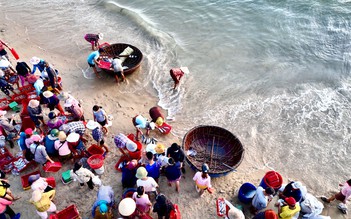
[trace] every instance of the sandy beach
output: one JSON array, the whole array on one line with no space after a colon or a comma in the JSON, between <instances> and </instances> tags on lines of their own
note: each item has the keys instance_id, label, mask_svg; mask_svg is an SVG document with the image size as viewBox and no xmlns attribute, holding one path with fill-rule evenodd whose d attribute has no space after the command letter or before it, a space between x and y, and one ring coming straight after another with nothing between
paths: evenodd
<instances>
[{"instance_id":1,"label":"sandy beach","mask_svg":"<svg viewBox=\"0 0 351 219\"><path fill-rule=\"evenodd\" d=\"M130 119L138 114L148 116L149 109L158 103L156 92L147 88L136 89L132 92L124 92L126 87L134 87L133 81L138 79L139 75L143 73L145 65L141 67L139 71L128 77L129 84L122 83L117 86L112 76L106 74L100 79L85 79L80 66L88 67L85 61L86 57L90 52L90 45L82 40L82 44L86 46L82 51L81 57L74 57L57 53L54 48L45 48L45 42L36 45L35 39L30 39L23 28L18 23L0 21L0 38L16 49L22 60L28 62L33 55L44 59L51 63L58 69L63 80L63 89L69 92L78 99L82 100L82 104L85 110L85 119L92 119L92 106L96 104L103 106L107 113L114 116L113 124L106 139L110 152L106 157L105 164L105 172L101 177L103 184L112 186L115 193L115 200L119 201L123 192L121 182L121 174L113 168L121 155L112 141L112 135L120 133L126 134L136 132ZM248 161L250 154L245 154L245 158L236 172L220 178L213 179L212 183L215 189L215 194L206 193L201 199L196 192L192 179L194 172L186 164L186 173L180 183L181 187L179 195L174 189L167 186L166 177L161 177L159 183L161 192L165 194L172 202L178 204L182 214L182 218L188 219L201 218L217 218L215 202L217 198L223 197L235 204L243 205L237 200L238 190L243 183L248 182L258 186L266 171L272 170L268 167L259 169L250 165ZM66 185L60 182L61 172L72 168L72 163L68 163L56 174L41 172L44 177L55 176L57 194L54 200L59 211L72 203L77 206L82 218L91 218L91 207L96 198L97 188L90 192L87 186L82 187L76 182ZM8 175L13 193L22 197L12 205L15 212L20 212L23 219L38 218L34 206L28 202L31 195L30 190L24 191L21 184L20 176ZM164 136L154 131L150 134L165 145L170 146L173 142L182 143L182 139L171 134ZM329 215L332 219L345 218L350 218L349 216L341 215L336 208L337 203L326 205L323 215ZM327 191L319 191L318 185L324 182L308 182L316 185L312 188L308 187L308 191L316 196L329 195L338 190L334 187ZM252 218L248 210L248 206L242 205L247 218ZM307 181L307 176L301 176L292 180ZM290 177L281 172L286 183ZM175 130L177 126L176 122L169 122ZM20 149L16 147L10 151L16 153ZM20 174L24 174L34 171L29 169ZM93 142L91 137L88 146ZM118 215L115 210L115 219ZM13 56L11 61L15 63ZM48 108L44 112L49 113ZM89 129L85 132L89 135Z\"/></svg>"}]
</instances>

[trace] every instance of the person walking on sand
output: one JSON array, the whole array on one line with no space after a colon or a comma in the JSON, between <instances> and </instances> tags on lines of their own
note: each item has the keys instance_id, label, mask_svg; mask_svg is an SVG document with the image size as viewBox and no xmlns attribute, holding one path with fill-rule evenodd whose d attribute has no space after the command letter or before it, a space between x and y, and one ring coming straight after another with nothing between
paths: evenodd
<instances>
[{"instance_id":1,"label":"person walking on sand","mask_svg":"<svg viewBox=\"0 0 351 219\"><path fill-rule=\"evenodd\" d=\"M175 162L180 162L182 172L185 173L185 169L183 163L185 159L185 155L184 152L181 147L177 143L173 143L167 150L167 157L169 157L173 158Z\"/></svg>"},{"instance_id":2,"label":"person walking on sand","mask_svg":"<svg viewBox=\"0 0 351 219\"><path fill-rule=\"evenodd\" d=\"M184 76L184 73L187 74L189 73L189 69L186 67L182 67L178 68L173 68L170 70L170 74L174 82L174 85L173 89L175 90L178 86L182 77Z\"/></svg>"},{"instance_id":3,"label":"person walking on sand","mask_svg":"<svg viewBox=\"0 0 351 219\"><path fill-rule=\"evenodd\" d=\"M152 204L147 194L145 194L144 188L143 186L139 186L136 191L137 192L134 192L132 197L135 201L138 209L140 211L143 213L147 213L147 215L150 211L152 206Z\"/></svg>"},{"instance_id":4,"label":"person walking on sand","mask_svg":"<svg viewBox=\"0 0 351 219\"><path fill-rule=\"evenodd\" d=\"M97 49L100 45L98 41L103 39L103 33L93 34L88 34L90 33L86 34L85 33L84 39L91 44L92 48L91 46L92 50L93 50Z\"/></svg>"},{"instance_id":5,"label":"person walking on sand","mask_svg":"<svg viewBox=\"0 0 351 219\"><path fill-rule=\"evenodd\" d=\"M107 115L104 109L100 106L94 105L93 108L93 113L94 121L99 123L100 124L105 135L109 134L108 133L108 131L107 127L108 119Z\"/></svg>"},{"instance_id":6,"label":"person walking on sand","mask_svg":"<svg viewBox=\"0 0 351 219\"><path fill-rule=\"evenodd\" d=\"M55 196L55 190L51 190L47 192L44 193L40 190L34 190L32 193L32 198L31 196L30 202L35 206L37 214L39 215L41 219L47 219L48 217L48 212L51 212L56 213L57 207L56 209L56 205L52 202L52 200Z\"/></svg>"},{"instance_id":7,"label":"person walking on sand","mask_svg":"<svg viewBox=\"0 0 351 219\"><path fill-rule=\"evenodd\" d=\"M165 168L165 174L168 181L168 185L172 187L172 183L175 183L176 191L179 192L180 186L180 181L182 173L181 172L181 165L179 161L177 162L175 162L173 158L171 158L168 160L168 164Z\"/></svg>"},{"instance_id":8,"label":"person walking on sand","mask_svg":"<svg viewBox=\"0 0 351 219\"><path fill-rule=\"evenodd\" d=\"M70 172L70 176L71 174L72 179L76 179L80 184L80 186L84 186L84 183L88 183L87 184L90 190L93 190L94 188L94 184L92 180L92 179L95 175L89 170L81 166L83 165L78 162L77 161L74 165L73 171L72 169Z\"/></svg>"},{"instance_id":9,"label":"person walking on sand","mask_svg":"<svg viewBox=\"0 0 351 219\"><path fill-rule=\"evenodd\" d=\"M101 77L98 72L96 66L97 65L99 65L100 53L104 51L102 50L104 49L100 48L98 50L91 53L89 55L87 58L88 65L92 68L93 68L93 70L97 78L101 78Z\"/></svg>"},{"instance_id":10,"label":"person walking on sand","mask_svg":"<svg viewBox=\"0 0 351 219\"><path fill-rule=\"evenodd\" d=\"M338 205L338 209L344 214L347 214L347 209L346 205L347 201L351 196L351 178L344 183L340 183L339 185L341 188L339 192L335 194L328 198L324 196L321 197L321 198L324 202L329 203L335 200L335 199L343 203Z\"/></svg>"},{"instance_id":11,"label":"person walking on sand","mask_svg":"<svg viewBox=\"0 0 351 219\"><path fill-rule=\"evenodd\" d=\"M156 195L157 189L158 189L158 185L156 181L151 177L146 176L148 175L148 174L147 170L143 167L139 167L137 170L136 174L136 178L138 178L137 183L136 181L137 187L142 186L143 186L145 191L148 195L152 194Z\"/></svg>"},{"instance_id":12,"label":"person walking on sand","mask_svg":"<svg viewBox=\"0 0 351 219\"><path fill-rule=\"evenodd\" d=\"M201 172L199 171L194 175L193 180L194 180L196 185L195 184L196 189L201 197L205 190L209 191L211 194L212 192L211 177L208 175L209 169L208 165L205 162L202 166L202 170Z\"/></svg>"}]
</instances>

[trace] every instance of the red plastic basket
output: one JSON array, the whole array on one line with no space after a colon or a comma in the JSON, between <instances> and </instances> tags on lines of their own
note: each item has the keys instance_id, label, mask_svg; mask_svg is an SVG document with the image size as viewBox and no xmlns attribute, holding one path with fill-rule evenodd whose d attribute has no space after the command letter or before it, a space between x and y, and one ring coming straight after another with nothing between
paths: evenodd
<instances>
[{"instance_id":1,"label":"red plastic basket","mask_svg":"<svg viewBox=\"0 0 351 219\"><path fill-rule=\"evenodd\" d=\"M135 141L135 137L134 134L128 134L127 137L135 143L137 144L137 150L134 152L132 152L128 151L128 155L129 154L131 159L135 159L139 160L141 157L141 152L142 146L141 142L137 141Z\"/></svg>"},{"instance_id":2,"label":"red plastic basket","mask_svg":"<svg viewBox=\"0 0 351 219\"><path fill-rule=\"evenodd\" d=\"M9 100L7 98L4 98L0 99L0 110L9 110L10 109L9 106Z\"/></svg>"},{"instance_id":3,"label":"red plastic basket","mask_svg":"<svg viewBox=\"0 0 351 219\"><path fill-rule=\"evenodd\" d=\"M19 93L21 94L15 94L11 96L11 100L17 102L18 104L22 104L22 101L26 99L27 97L27 95L25 94Z\"/></svg>"},{"instance_id":4,"label":"red plastic basket","mask_svg":"<svg viewBox=\"0 0 351 219\"><path fill-rule=\"evenodd\" d=\"M58 162L50 163L52 162L48 162L43 166L43 170L46 172L56 172L60 170L62 166L63 165L59 162Z\"/></svg>"},{"instance_id":5,"label":"red plastic basket","mask_svg":"<svg viewBox=\"0 0 351 219\"><path fill-rule=\"evenodd\" d=\"M90 155L101 154L101 155L104 154L104 150L102 149L103 148L95 144L92 144L87 150Z\"/></svg>"},{"instance_id":6,"label":"red plastic basket","mask_svg":"<svg viewBox=\"0 0 351 219\"><path fill-rule=\"evenodd\" d=\"M55 214L51 214L49 218L50 219L80 219L79 212L75 205L73 204Z\"/></svg>"},{"instance_id":7,"label":"red plastic basket","mask_svg":"<svg viewBox=\"0 0 351 219\"><path fill-rule=\"evenodd\" d=\"M46 178L46 180L48 184L49 185L53 188L57 187L56 186L56 182L54 177L50 177Z\"/></svg>"},{"instance_id":8,"label":"red plastic basket","mask_svg":"<svg viewBox=\"0 0 351 219\"><path fill-rule=\"evenodd\" d=\"M117 163L115 165L115 169L120 172L122 172L121 168L119 168L119 166L122 162L130 160L129 159L127 155L122 155L124 156L121 156Z\"/></svg>"},{"instance_id":9,"label":"red plastic basket","mask_svg":"<svg viewBox=\"0 0 351 219\"><path fill-rule=\"evenodd\" d=\"M102 167L104 163L104 157L100 154L96 154L91 156L87 159L87 162L92 169L98 169Z\"/></svg>"},{"instance_id":10,"label":"red plastic basket","mask_svg":"<svg viewBox=\"0 0 351 219\"><path fill-rule=\"evenodd\" d=\"M40 174L40 171L38 170L33 172L32 172L28 174L21 176L21 181L23 189L26 190L30 189L30 184L29 186L28 180L29 176L33 175Z\"/></svg>"},{"instance_id":11,"label":"red plastic basket","mask_svg":"<svg viewBox=\"0 0 351 219\"><path fill-rule=\"evenodd\" d=\"M34 85L28 84L30 85L26 85L18 88L21 93L24 94L34 91L36 89L32 86Z\"/></svg>"}]
</instances>

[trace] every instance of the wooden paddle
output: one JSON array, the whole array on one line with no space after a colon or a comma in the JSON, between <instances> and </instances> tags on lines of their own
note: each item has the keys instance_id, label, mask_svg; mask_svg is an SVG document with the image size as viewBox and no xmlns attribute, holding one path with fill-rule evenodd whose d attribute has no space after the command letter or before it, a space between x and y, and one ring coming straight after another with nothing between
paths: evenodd
<instances>
[{"instance_id":1,"label":"wooden paddle","mask_svg":"<svg viewBox=\"0 0 351 219\"><path fill-rule=\"evenodd\" d=\"M10 47L4 42L0 40L0 44L1 43L7 47L11 52L15 59L18 60L19 58L19 56L15 49Z\"/></svg>"}]
</instances>

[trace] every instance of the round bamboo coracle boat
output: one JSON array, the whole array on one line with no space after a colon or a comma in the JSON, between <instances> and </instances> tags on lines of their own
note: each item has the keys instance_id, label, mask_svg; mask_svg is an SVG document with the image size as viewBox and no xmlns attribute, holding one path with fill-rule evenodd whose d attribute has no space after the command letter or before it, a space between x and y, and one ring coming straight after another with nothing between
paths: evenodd
<instances>
[{"instance_id":1,"label":"round bamboo coracle boat","mask_svg":"<svg viewBox=\"0 0 351 219\"><path fill-rule=\"evenodd\" d=\"M183 148L186 154L186 160L195 171L201 171L202 163L207 163L209 167L209 175L212 177L218 177L226 175L231 172L235 171L242 161L244 154L244 150L243 146L237 137L227 130L223 128L215 126L201 126L203 125L195 127L186 133L183 139Z\"/></svg>"},{"instance_id":2,"label":"round bamboo coracle boat","mask_svg":"<svg viewBox=\"0 0 351 219\"><path fill-rule=\"evenodd\" d=\"M137 69L140 67L143 57L143 55L141 51L136 47L132 45L123 43L118 43L114 44L110 44L112 45L106 44L100 46L105 50L99 54L103 59L103 60L99 62L102 63L98 66L103 70L109 73L113 74L113 70L110 69L110 63L104 61L104 58L115 58L113 57L122 55L120 59L123 59L122 65L125 69L124 70L124 74L127 75L132 73ZM129 50L126 48L130 48Z\"/></svg>"}]
</instances>

